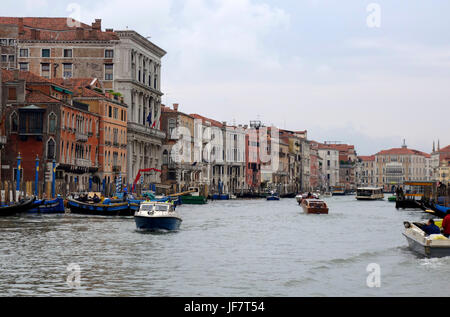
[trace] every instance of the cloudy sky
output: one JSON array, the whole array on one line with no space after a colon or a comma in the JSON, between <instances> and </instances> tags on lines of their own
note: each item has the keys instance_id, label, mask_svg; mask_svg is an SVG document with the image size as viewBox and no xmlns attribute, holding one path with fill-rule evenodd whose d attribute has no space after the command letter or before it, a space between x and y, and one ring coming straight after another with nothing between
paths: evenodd
<instances>
[{"instance_id":1,"label":"cloudy sky","mask_svg":"<svg viewBox=\"0 0 450 317\"><path fill-rule=\"evenodd\" d=\"M439 0L378 1L346 0L129 0L64 1L37 0L2 0L2 16L74 16L89 24L96 18L103 19L103 28L134 29L166 50L168 54L163 61L163 102L167 104L179 103L182 111L190 113L200 113L220 121L243 123L256 119L291 130L309 130L309 139L337 141L355 144L360 155L370 155L381 149L400 146L404 138L409 147L430 152L433 140L440 139L442 145L450 144L450 18L450 2Z\"/></svg>"}]
</instances>

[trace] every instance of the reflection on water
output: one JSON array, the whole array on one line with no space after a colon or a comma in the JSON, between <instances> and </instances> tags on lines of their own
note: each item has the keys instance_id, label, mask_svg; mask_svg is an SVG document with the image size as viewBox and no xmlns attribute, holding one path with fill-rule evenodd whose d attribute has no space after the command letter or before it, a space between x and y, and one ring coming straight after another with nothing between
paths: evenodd
<instances>
[{"instance_id":1,"label":"reflection on water","mask_svg":"<svg viewBox=\"0 0 450 317\"><path fill-rule=\"evenodd\" d=\"M109 218L69 215L16 217L0 219L0 296L262 296L401 296L442 295L449 292L447 277L450 272L450 258L438 259L423 259L410 251L403 236L403 221L427 219L427 215L414 211L397 211L392 203L386 201L358 202L353 196L329 198L330 215L305 215L293 198L270 202L259 200L212 202L204 206L183 206L177 209L184 221L178 233L143 233L137 231L133 218ZM381 288L367 288L367 266L375 262L381 266ZM80 287L72 289L67 283L69 272L66 267L73 263L80 265Z\"/></svg>"}]
</instances>

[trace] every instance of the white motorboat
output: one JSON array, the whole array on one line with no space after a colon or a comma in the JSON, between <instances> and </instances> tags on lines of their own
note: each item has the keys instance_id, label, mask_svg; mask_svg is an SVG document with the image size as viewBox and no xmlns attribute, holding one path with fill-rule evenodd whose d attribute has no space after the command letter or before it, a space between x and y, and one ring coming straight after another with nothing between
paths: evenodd
<instances>
[{"instance_id":1,"label":"white motorboat","mask_svg":"<svg viewBox=\"0 0 450 317\"><path fill-rule=\"evenodd\" d=\"M175 212L174 205L170 203L152 202L150 201L141 203L140 209L135 214L135 219L136 225L139 230L151 231L166 230L170 231L174 231L178 230L181 224L182 220L179 215Z\"/></svg>"},{"instance_id":2,"label":"white motorboat","mask_svg":"<svg viewBox=\"0 0 450 317\"><path fill-rule=\"evenodd\" d=\"M406 238L408 242L410 249L424 256L429 257L445 257L450 256L450 240L441 234L429 235L429 236L421 229L426 225L422 223L418 223L404 222L405 230L403 234ZM436 224L440 223L437 220Z\"/></svg>"}]
</instances>

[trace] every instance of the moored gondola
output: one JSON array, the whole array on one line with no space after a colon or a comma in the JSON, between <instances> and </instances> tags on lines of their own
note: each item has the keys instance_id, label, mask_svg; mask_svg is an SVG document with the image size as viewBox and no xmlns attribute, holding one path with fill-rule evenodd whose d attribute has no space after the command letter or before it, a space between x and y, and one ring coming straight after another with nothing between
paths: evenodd
<instances>
[{"instance_id":1,"label":"moored gondola","mask_svg":"<svg viewBox=\"0 0 450 317\"><path fill-rule=\"evenodd\" d=\"M32 197L21 201L17 203L8 206L4 206L0 207L0 217L11 216L21 213L26 212L32 208L33 208L35 199L36 198Z\"/></svg>"}]
</instances>

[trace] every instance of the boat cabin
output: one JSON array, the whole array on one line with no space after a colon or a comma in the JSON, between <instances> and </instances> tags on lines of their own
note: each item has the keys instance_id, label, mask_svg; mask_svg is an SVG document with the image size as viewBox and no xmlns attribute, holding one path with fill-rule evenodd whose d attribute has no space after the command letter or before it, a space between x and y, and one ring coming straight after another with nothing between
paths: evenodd
<instances>
[{"instance_id":1,"label":"boat cabin","mask_svg":"<svg viewBox=\"0 0 450 317\"><path fill-rule=\"evenodd\" d=\"M138 214L144 214L149 215L165 213L171 213L175 211L174 208L173 204L169 203L151 202L142 202Z\"/></svg>"},{"instance_id":2,"label":"boat cabin","mask_svg":"<svg viewBox=\"0 0 450 317\"><path fill-rule=\"evenodd\" d=\"M357 194L356 199L361 200L377 200L384 199L384 195L383 188L365 187L367 188L358 188L357 190Z\"/></svg>"}]
</instances>

